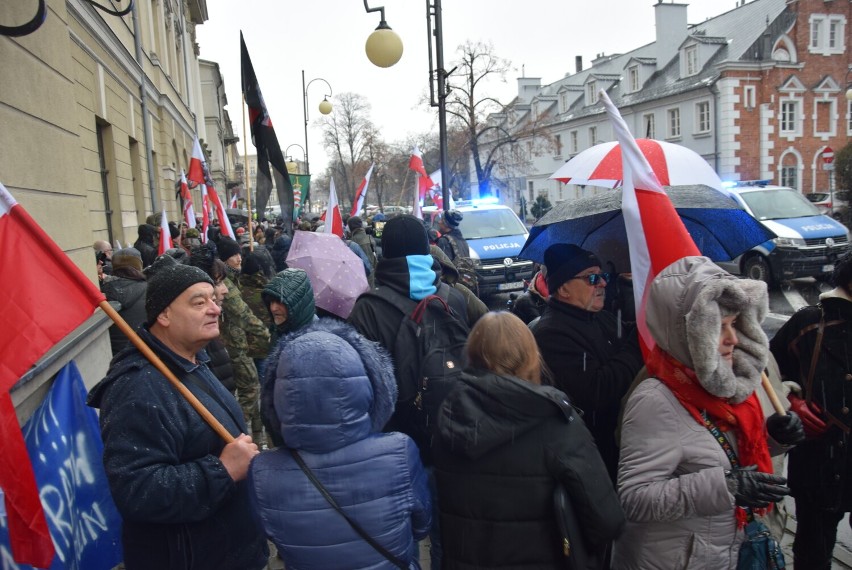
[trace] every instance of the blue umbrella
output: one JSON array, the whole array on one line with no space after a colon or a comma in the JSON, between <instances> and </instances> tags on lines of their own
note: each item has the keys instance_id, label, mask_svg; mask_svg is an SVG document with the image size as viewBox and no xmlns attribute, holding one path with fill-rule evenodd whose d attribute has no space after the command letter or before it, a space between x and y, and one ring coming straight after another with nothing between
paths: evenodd
<instances>
[{"instance_id":1,"label":"blue umbrella","mask_svg":"<svg viewBox=\"0 0 852 570\"><path fill-rule=\"evenodd\" d=\"M617 272L628 272L630 263L627 238L621 209L622 191L618 188L595 195L559 203L534 225L519 257L543 263L544 253L549 246L556 243L571 243L593 252L605 262L611 262ZM704 255L715 261L727 261L777 236L740 207L733 199L719 191L703 185L665 187L666 192L696 245Z\"/></svg>"}]
</instances>

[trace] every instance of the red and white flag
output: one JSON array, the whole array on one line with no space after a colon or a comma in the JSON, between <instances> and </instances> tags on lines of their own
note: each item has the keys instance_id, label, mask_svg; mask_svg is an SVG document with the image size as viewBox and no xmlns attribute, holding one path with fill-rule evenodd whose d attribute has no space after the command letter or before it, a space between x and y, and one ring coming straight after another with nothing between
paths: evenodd
<instances>
[{"instance_id":1,"label":"red and white flag","mask_svg":"<svg viewBox=\"0 0 852 570\"><path fill-rule=\"evenodd\" d=\"M326 211L325 224L325 233L332 233L342 238L343 236L343 226L342 217L337 199L336 190L333 178L330 180L329 193L329 203Z\"/></svg>"},{"instance_id":2,"label":"red and white flag","mask_svg":"<svg viewBox=\"0 0 852 570\"><path fill-rule=\"evenodd\" d=\"M186 176L183 170L181 170L180 195L183 202L183 214L184 220L189 228L196 228L196 221L191 194L190 193Z\"/></svg>"},{"instance_id":3,"label":"red and white flag","mask_svg":"<svg viewBox=\"0 0 852 570\"><path fill-rule=\"evenodd\" d=\"M235 239L237 239L226 213L222 202L216 190L212 185L208 185L207 188L208 199L212 204L215 209L217 219L219 220L219 224L221 235Z\"/></svg>"},{"instance_id":4,"label":"red and white flag","mask_svg":"<svg viewBox=\"0 0 852 570\"><path fill-rule=\"evenodd\" d=\"M647 327L646 320L647 289L654 277L672 263L684 257L701 255L670 200L620 114L605 92L601 89L600 97L603 102L622 150L623 172L623 185L622 208L628 242L638 327L641 341L646 354L653 350L655 343Z\"/></svg>"},{"instance_id":5,"label":"red and white flag","mask_svg":"<svg viewBox=\"0 0 852 570\"><path fill-rule=\"evenodd\" d=\"M50 349L91 316L104 296L17 202L4 186L0 183L0 282L5 283L0 293L0 312L5 324L0 329L0 483L5 499L5 513L14 561L42 568L49 567L54 556L54 549L30 461L9 391L25 372Z\"/></svg>"},{"instance_id":6,"label":"red and white flag","mask_svg":"<svg viewBox=\"0 0 852 570\"><path fill-rule=\"evenodd\" d=\"M415 146L412 151L409 162L409 168L417 173L422 177L428 178L428 175L425 169L424 163L422 158L422 154L419 147Z\"/></svg>"},{"instance_id":7,"label":"red and white flag","mask_svg":"<svg viewBox=\"0 0 852 570\"><path fill-rule=\"evenodd\" d=\"M358 212L363 209L365 199L374 165L374 163L372 163L360 185L357 189L351 212L350 211L350 216L356 216Z\"/></svg>"},{"instance_id":8,"label":"red and white flag","mask_svg":"<svg viewBox=\"0 0 852 570\"><path fill-rule=\"evenodd\" d=\"M202 203L202 224L201 241L206 244L208 240L208 233L210 221L210 210L209 197L207 189L207 185L202 183L200 186L201 187Z\"/></svg>"},{"instance_id":9,"label":"red and white flag","mask_svg":"<svg viewBox=\"0 0 852 570\"><path fill-rule=\"evenodd\" d=\"M238 205L238 196L237 192L234 192L231 197L230 203L229 207L232 209L236 209Z\"/></svg>"},{"instance_id":10,"label":"red and white flag","mask_svg":"<svg viewBox=\"0 0 852 570\"><path fill-rule=\"evenodd\" d=\"M174 247L165 210L163 210L161 214L161 219L159 231L159 238L158 255L163 255L168 249L172 249Z\"/></svg>"},{"instance_id":11,"label":"red and white flag","mask_svg":"<svg viewBox=\"0 0 852 570\"><path fill-rule=\"evenodd\" d=\"M433 184L429 189L428 192L432 200L438 209L440 210L444 208L443 201L442 176L441 170L439 169L432 173L429 177ZM449 194L449 205L448 209L452 209L456 206L451 194Z\"/></svg>"},{"instance_id":12,"label":"red and white flag","mask_svg":"<svg viewBox=\"0 0 852 570\"><path fill-rule=\"evenodd\" d=\"M201 148L199 139L196 134L194 141L193 149L188 172L186 177L193 187L199 184L203 184L207 182L205 175L206 168L206 163L203 152Z\"/></svg>"}]
</instances>

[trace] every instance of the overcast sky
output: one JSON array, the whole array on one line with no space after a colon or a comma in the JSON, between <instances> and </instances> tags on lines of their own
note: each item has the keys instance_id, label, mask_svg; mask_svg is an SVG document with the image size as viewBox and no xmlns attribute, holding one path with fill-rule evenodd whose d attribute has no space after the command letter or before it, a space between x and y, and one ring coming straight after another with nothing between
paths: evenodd
<instances>
[{"instance_id":1,"label":"overcast sky","mask_svg":"<svg viewBox=\"0 0 852 570\"><path fill-rule=\"evenodd\" d=\"M364 96L371 105L371 118L389 142L405 139L407 133L437 132L437 109L418 105L428 88L427 0L369 0L370 8L384 5L386 22L403 38L403 58L393 67L382 69L371 64L364 53L365 40L379 23L379 13L366 13L362 0L207 0L209 20L197 29L201 58L217 62L224 76L230 116L235 130L242 139L243 118L240 78L239 32L243 34L282 149L294 143L304 146L303 102L301 72L304 68L307 82L314 78L326 79L335 93L353 92ZM457 57L457 47L468 40L492 43L495 55L511 61L512 69L504 83L492 82L487 93L506 103L516 95L517 77L539 77L545 85L575 71L575 56L582 56L586 69L598 53L622 53L655 41L654 0L443 0L444 65L449 70ZM320 117L318 106L328 90L322 81L316 81L308 87L309 153L312 173L324 169L328 162L314 118ZM692 0L687 10L690 25L735 8L738 0ZM301 161L303 152L294 146L288 153ZM248 153L255 153L250 141ZM244 153L241 139L238 152Z\"/></svg>"}]
</instances>

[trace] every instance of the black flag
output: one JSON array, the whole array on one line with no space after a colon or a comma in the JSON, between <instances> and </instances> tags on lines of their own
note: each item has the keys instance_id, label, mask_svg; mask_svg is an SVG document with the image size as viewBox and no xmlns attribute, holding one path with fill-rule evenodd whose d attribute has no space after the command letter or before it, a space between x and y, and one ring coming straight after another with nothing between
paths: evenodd
<instances>
[{"instance_id":1,"label":"black flag","mask_svg":"<svg viewBox=\"0 0 852 570\"><path fill-rule=\"evenodd\" d=\"M258 219L262 218L271 192L272 182L269 165L271 164L280 205L282 218L287 222L292 222L294 203L293 189L284 158L262 95L242 33L240 37L241 43L242 92L248 108L252 141L257 152L256 210ZM288 233L291 224L285 223Z\"/></svg>"}]
</instances>

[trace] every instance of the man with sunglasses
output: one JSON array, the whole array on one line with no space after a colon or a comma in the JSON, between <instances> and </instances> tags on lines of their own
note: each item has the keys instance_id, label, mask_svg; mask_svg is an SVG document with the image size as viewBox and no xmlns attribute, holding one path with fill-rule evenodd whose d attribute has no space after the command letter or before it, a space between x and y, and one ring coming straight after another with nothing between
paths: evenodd
<instances>
[{"instance_id":1,"label":"man with sunglasses","mask_svg":"<svg viewBox=\"0 0 852 570\"><path fill-rule=\"evenodd\" d=\"M643 364L635 328L624 325L612 313L604 311L605 289L610 276L601 271L602 264L595 254L572 244L554 244L546 250L544 259L547 270L547 284L550 296L540 319L533 331L543 359L552 373L554 384L568 395L572 403L584 413L583 419L592 434L613 482L617 479L618 449L615 439L620 403Z\"/></svg>"}]
</instances>

